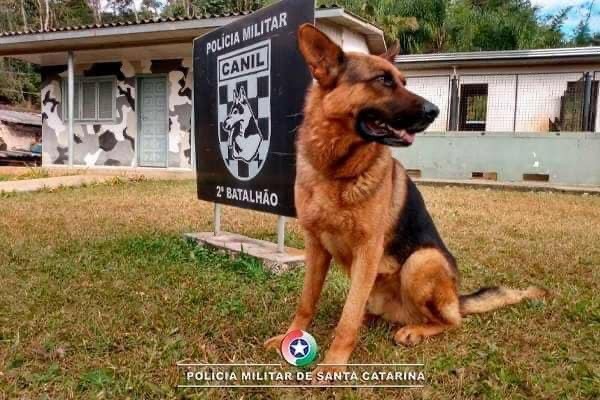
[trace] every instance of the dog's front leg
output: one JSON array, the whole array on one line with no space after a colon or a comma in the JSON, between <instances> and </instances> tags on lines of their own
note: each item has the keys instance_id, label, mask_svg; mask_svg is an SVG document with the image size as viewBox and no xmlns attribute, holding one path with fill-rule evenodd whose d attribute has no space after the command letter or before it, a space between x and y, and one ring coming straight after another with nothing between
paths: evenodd
<instances>
[{"instance_id":1,"label":"dog's front leg","mask_svg":"<svg viewBox=\"0 0 600 400\"><path fill-rule=\"evenodd\" d=\"M322 245L317 238L308 233L305 235L306 261L306 268L302 293L294 318L286 333L299 329L306 330L312 321L316 311L316 308L331 261L332 257ZM274 349L279 350L281 342L285 336L285 334L274 337L266 341L264 345L268 349Z\"/></svg>"},{"instance_id":2,"label":"dog's front leg","mask_svg":"<svg viewBox=\"0 0 600 400\"><path fill-rule=\"evenodd\" d=\"M383 253L383 238L372 240L358 248L355 252L351 269L351 285L341 317L335 331L335 336L322 364L315 371L313 375L316 380L320 380L318 372L326 372L338 370L345 370L345 365L356 345L359 331L365 314L366 305L376 279L379 263Z\"/></svg>"}]
</instances>

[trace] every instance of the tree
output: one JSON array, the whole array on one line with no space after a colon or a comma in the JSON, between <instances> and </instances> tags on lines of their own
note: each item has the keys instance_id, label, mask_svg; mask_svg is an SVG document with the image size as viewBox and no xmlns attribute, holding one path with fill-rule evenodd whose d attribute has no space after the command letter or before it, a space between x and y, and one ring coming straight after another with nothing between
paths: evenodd
<instances>
[{"instance_id":1,"label":"tree","mask_svg":"<svg viewBox=\"0 0 600 400\"><path fill-rule=\"evenodd\" d=\"M143 0L141 4L140 15L141 19L150 19L158 17L161 11L161 5L160 1L156 0Z\"/></svg>"},{"instance_id":2,"label":"tree","mask_svg":"<svg viewBox=\"0 0 600 400\"><path fill-rule=\"evenodd\" d=\"M163 13L168 16L190 16L218 14L233 12L256 10L266 4L272 2L272 0L168 0L168 1Z\"/></svg>"},{"instance_id":3,"label":"tree","mask_svg":"<svg viewBox=\"0 0 600 400\"><path fill-rule=\"evenodd\" d=\"M39 97L40 77L38 69L30 64L17 60L0 58L0 87L0 102L7 102L13 104L30 105L35 104L39 104Z\"/></svg>"},{"instance_id":4,"label":"tree","mask_svg":"<svg viewBox=\"0 0 600 400\"><path fill-rule=\"evenodd\" d=\"M566 8L548 18L540 17L539 9L535 7L527 0L343 0L339 2L352 11L363 15L384 29L388 40L399 40L404 53L488 50L502 50L528 48L557 47L565 43L561 30L570 8Z\"/></svg>"},{"instance_id":5,"label":"tree","mask_svg":"<svg viewBox=\"0 0 600 400\"><path fill-rule=\"evenodd\" d=\"M584 16L580 21L576 27L574 33L572 40L572 44L576 46L585 46L592 45L598 37L598 32L593 37L590 27L590 21L594 8L595 1L592 1L583 7L587 7Z\"/></svg>"},{"instance_id":6,"label":"tree","mask_svg":"<svg viewBox=\"0 0 600 400\"><path fill-rule=\"evenodd\" d=\"M102 22L102 5L101 0L87 0L88 2L88 7L92 10L94 23L97 24L101 24Z\"/></svg>"}]
</instances>

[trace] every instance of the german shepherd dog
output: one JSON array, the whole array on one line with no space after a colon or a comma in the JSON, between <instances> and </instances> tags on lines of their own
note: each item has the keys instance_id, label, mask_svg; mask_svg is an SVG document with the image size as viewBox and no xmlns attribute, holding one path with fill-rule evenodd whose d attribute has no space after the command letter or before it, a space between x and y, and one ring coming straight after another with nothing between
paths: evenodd
<instances>
[{"instance_id":1,"label":"german shepherd dog","mask_svg":"<svg viewBox=\"0 0 600 400\"><path fill-rule=\"evenodd\" d=\"M410 146L418 133L426 129L439 115L438 107L406 89L406 80L391 62L398 53L398 45L381 56L347 53L316 28L308 23L298 31L299 47L316 82L307 94L304 119L297 140L297 178L295 186L295 200L299 222L305 232L306 266L303 290L295 316L288 330L307 329L312 321L332 257L350 276L350 289L331 345L319 370L323 372L343 370L356 344L359 330L367 314L379 316L402 326L395 332L394 339L397 344L413 346L428 338L460 325L463 316L489 311L527 299L542 298L546 292L533 286L523 291L500 287L482 289L470 295L458 295L458 272L455 259L442 241L420 194L400 163L392 158L389 146ZM279 349L284 334L265 341L265 347Z\"/></svg>"},{"instance_id":2,"label":"german shepherd dog","mask_svg":"<svg viewBox=\"0 0 600 400\"><path fill-rule=\"evenodd\" d=\"M239 90L234 90L234 101L230 110L225 120L222 125L222 129L228 134L228 147L231 158L248 162L252 161L255 157L262 142L262 135L259 128L258 123L244 89L242 86Z\"/></svg>"}]
</instances>

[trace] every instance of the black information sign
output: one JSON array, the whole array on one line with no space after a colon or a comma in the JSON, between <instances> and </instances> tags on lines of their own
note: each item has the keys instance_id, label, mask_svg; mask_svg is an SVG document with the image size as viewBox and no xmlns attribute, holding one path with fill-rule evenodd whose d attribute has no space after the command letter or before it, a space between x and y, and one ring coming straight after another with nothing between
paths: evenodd
<instances>
[{"instance_id":1,"label":"black information sign","mask_svg":"<svg viewBox=\"0 0 600 400\"><path fill-rule=\"evenodd\" d=\"M295 147L296 131L301 122L304 99L311 77L297 46L297 30L303 23L314 23L314 0L283 0L199 38L194 41L194 85L196 154L198 193L199 199L287 216L294 216Z\"/></svg>"}]
</instances>

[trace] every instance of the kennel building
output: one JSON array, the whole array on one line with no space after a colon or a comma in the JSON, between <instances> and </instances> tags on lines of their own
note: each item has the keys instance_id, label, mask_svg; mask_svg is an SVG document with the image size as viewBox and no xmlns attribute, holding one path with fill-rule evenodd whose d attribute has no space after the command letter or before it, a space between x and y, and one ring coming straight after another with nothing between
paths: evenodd
<instances>
[{"instance_id":1,"label":"kennel building","mask_svg":"<svg viewBox=\"0 0 600 400\"><path fill-rule=\"evenodd\" d=\"M396 150L395 155L402 160L413 175L424 178L461 180L482 179L509 182L531 181L573 185L600 185L600 104L598 97L600 74L600 47L434 54L397 56L396 65L407 75L408 88L440 106L441 114L432 126L408 149Z\"/></svg>"}]
</instances>

